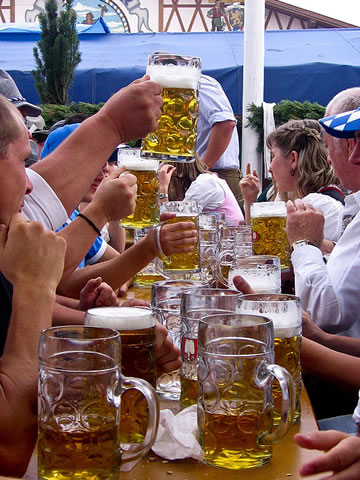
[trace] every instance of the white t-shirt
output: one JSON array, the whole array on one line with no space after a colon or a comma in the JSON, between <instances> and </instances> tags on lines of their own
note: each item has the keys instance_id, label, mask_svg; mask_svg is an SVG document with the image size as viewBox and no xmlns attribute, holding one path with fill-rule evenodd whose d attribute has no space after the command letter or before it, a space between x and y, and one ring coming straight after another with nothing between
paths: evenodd
<instances>
[{"instance_id":1,"label":"white t-shirt","mask_svg":"<svg viewBox=\"0 0 360 480\"><path fill-rule=\"evenodd\" d=\"M24 205L21 211L28 220L41 222L43 226L47 229L55 231L64 224L68 217L67 213L63 205L51 187L38 173L31 169L26 169L26 173L33 185L33 190L29 195L25 195L24 200Z\"/></svg>"},{"instance_id":2,"label":"white t-shirt","mask_svg":"<svg viewBox=\"0 0 360 480\"><path fill-rule=\"evenodd\" d=\"M360 337L360 299L359 290L360 258L359 252L360 246L360 191L346 197L343 219L355 215L341 236L329 257L327 264L324 263L321 251L317 248L309 245L305 245L295 249L291 256L295 274L295 292L300 298L302 306L311 316L314 322L321 328L327 332L340 334L353 337Z\"/></svg>"},{"instance_id":3,"label":"white t-shirt","mask_svg":"<svg viewBox=\"0 0 360 480\"><path fill-rule=\"evenodd\" d=\"M341 202L327 195L320 193L311 193L302 198L302 201L311 205L315 208L321 210L324 215L325 220L324 227L324 238L333 242L337 242L341 235L342 231L342 222L344 206Z\"/></svg>"}]
</instances>

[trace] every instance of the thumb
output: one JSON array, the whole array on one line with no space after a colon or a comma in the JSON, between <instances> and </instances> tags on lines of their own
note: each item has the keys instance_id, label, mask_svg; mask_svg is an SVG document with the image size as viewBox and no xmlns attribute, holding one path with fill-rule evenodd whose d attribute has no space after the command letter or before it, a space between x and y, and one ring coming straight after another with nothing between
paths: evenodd
<instances>
[{"instance_id":1,"label":"thumb","mask_svg":"<svg viewBox=\"0 0 360 480\"><path fill-rule=\"evenodd\" d=\"M114 179L119 178L120 175L126 171L126 167L124 166L122 166L112 172L107 178L110 179Z\"/></svg>"},{"instance_id":2,"label":"thumb","mask_svg":"<svg viewBox=\"0 0 360 480\"><path fill-rule=\"evenodd\" d=\"M93 279L88 280L83 289L83 293L86 293L96 289L100 285L102 281L102 277L98 277Z\"/></svg>"}]
</instances>

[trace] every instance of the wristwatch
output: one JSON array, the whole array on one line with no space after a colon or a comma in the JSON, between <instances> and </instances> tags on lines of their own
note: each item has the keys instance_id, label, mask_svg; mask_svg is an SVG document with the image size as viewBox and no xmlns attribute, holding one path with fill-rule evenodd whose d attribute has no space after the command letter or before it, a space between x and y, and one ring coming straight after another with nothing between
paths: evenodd
<instances>
[{"instance_id":1,"label":"wristwatch","mask_svg":"<svg viewBox=\"0 0 360 480\"><path fill-rule=\"evenodd\" d=\"M309 241L305 239L301 239L303 240L299 240L293 243L290 248L291 252L291 253L296 249L304 245L310 245L315 247L318 248L320 248L316 246L316 245Z\"/></svg>"},{"instance_id":2,"label":"wristwatch","mask_svg":"<svg viewBox=\"0 0 360 480\"><path fill-rule=\"evenodd\" d=\"M168 194L166 193L159 193L159 198L160 200L164 199L168 199Z\"/></svg>"}]
</instances>

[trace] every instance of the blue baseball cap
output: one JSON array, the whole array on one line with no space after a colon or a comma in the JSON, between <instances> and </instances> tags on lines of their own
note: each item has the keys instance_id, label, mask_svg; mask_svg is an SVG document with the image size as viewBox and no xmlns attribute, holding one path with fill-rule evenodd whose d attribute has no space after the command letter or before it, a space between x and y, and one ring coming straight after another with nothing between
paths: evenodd
<instances>
[{"instance_id":1,"label":"blue baseball cap","mask_svg":"<svg viewBox=\"0 0 360 480\"><path fill-rule=\"evenodd\" d=\"M43 148L41 152L41 157L42 159L51 153L80 125L80 123L76 123L74 124L65 125L54 130L49 134L44 144Z\"/></svg>"},{"instance_id":2,"label":"blue baseball cap","mask_svg":"<svg viewBox=\"0 0 360 480\"><path fill-rule=\"evenodd\" d=\"M356 132L360 130L360 107L354 110L334 115L320 119L319 121L322 126L329 135L339 138L354 138Z\"/></svg>"}]
</instances>

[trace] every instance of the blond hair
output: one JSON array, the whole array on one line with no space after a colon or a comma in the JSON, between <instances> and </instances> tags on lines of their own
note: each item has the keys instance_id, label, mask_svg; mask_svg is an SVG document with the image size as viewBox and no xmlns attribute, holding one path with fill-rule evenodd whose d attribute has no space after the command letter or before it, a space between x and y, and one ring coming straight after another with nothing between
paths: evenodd
<instances>
[{"instance_id":1,"label":"blond hair","mask_svg":"<svg viewBox=\"0 0 360 480\"><path fill-rule=\"evenodd\" d=\"M327 161L327 150L322 141L320 124L316 120L306 119L304 120L292 120L282 125L267 136L267 146L271 149L272 144L276 144L284 156L288 155L291 151L296 151L298 155L297 174L297 189L296 194L302 196L316 192L322 187L334 184L340 184L332 168Z\"/></svg>"}]
</instances>

